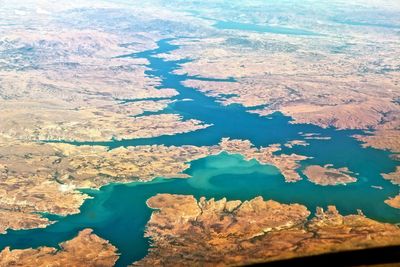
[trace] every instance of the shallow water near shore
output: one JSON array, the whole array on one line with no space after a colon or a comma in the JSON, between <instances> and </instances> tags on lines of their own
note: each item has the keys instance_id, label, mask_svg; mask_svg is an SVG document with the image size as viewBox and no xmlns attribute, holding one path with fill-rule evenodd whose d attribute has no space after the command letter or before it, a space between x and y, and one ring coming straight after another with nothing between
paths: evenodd
<instances>
[{"instance_id":1,"label":"shallow water near shore","mask_svg":"<svg viewBox=\"0 0 400 267\"><path fill-rule=\"evenodd\" d=\"M313 212L318 205L324 207L334 203L343 214L357 213L357 209L362 209L366 215L383 221L396 222L400 221L397 212L382 202L387 194L396 194L396 188L384 182L379 184L385 186L383 190L374 189L370 185L377 181L363 181L345 186L317 186L305 180L295 183L285 183L284 178L274 166L259 164L256 160L247 161L240 155L232 155L225 153L194 161L186 173L193 177L188 179L165 179L159 178L149 183L113 184L103 187L99 190L82 190L95 198L86 201L81 209L81 213L64 217L56 217L50 216L51 219L60 219L57 223L43 229L12 231L0 238L0 247L24 248L42 246L40 245L55 246L61 242L72 238L81 230L85 228L92 228L96 234L108 240L119 249L121 256L118 262L118 266L125 266L145 256L149 246L148 239L144 238L145 225L150 217L151 211L146 205L146 200L159 193L165 193L193 195L198 199L202 196L219 199L225 197L230 200L236 199L247 200L261 195L265 199L272 199L284 203L303 203Z\"/></svg>"},{"instance_id":2,"label":"shallow water near shore","mask_svg":"<svg viewBox=\"0 0 400 267\"><path fill-rule=\"evenodd\" d=\"M149 247L148 239L144 238L145 226L152 212L146 205L146 200L158 193L167 193L193 195L197 198L203 196L208 197L246 200L258 196L286 203L299 203L305 205L314 213L316 206L336 205L342 214L356 213L359 208L370 218L393 223L400 222L400 212L384 203L384 200L398 193L398 187L383 179L380 174L394 171L397 162L390 159L388 152L363 147L351 136L356 131L339 131L332 129L322 129L314 125L291 124L289 118L277 113L264 117L246 112L246 108L239 105L222 106L215 98L206 96L195 89L183 86L181 82L189 78L207 79L199 77L190 77L173 73L184 61L167 61L155 56L162 53L168 53L179 48L168 40L159 41L157 49L124 56L146 58L150 63L147 75L159 77L161 81L159 88L174 88L180 93L168 108L168 112L178 113L185 119L197 119L213 126L198 131L170 136L130 140L115 140L108 142L72 142L77 145L103 145L112 148L124 146L156 144L175 145L215 145L224 137L235 139L247 139L257 146L267 146L274 143L283 144L290 140L305 140L301 133L313 133L332 138L328 140L306 140L310 145L283 149L280 153L295 153L312 157L304 162L300 170L308 165L317 164L332 164L336 167L347 167L356 174L357 182L348 185L328 186L320 186L310 183L303 175L303 180L296 183L286 183L278 170L273 166L259 164L256 160L246 161L242 156L223 153L194 161L186 172L193 177L188 179L165 179L159 178L147 183L115 184L107 185L98 190L82 190L94 198L86 201L81 208L81 213L64 217L48 216L59 221L44 229L12 231L0 236L0 249L9 246L13 248L23 248L43 246L54 246L77 235L78 231L85 228L91 228L101 237L108 240L117 247L121 255L117 265L125 266L145 256ZM370 186L380 186L384 189L377 189ZM193 101L180 101L184 99L190 99ZM234 81L229 78L225 81Z\"/></svg>"}]
</instances>

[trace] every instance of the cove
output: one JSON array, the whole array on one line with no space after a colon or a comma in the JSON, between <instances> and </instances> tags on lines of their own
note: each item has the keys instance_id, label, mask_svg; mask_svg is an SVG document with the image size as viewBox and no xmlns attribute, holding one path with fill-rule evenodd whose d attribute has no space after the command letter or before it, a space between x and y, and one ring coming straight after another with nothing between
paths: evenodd
<instances>
[{"instance_id":1,"label":"cove","mask_svg":"<svg viewBox=\"0 0 400 267\"><path fill-rule=\"evenodd\" d=\"M115 184L107 185L98 190L82 190L94 197L84 203L79 214L62 217L52 215L47 217L59 221L44 229L12 231L0 236L0 250L9 245L13 248L23 248L43 246L56 246L60 242L73 238L82 228L93 228L95 233L114 244L122 254L116 266L125 266L145 256L149 246L148 240L143 237L145 225L150 217L151 210L146 207L145 201L158 193L168 193L194 195L197 199L201 196L244 200L259 196L285 203L299 203L305 205L313 212L317 206L336 205L342 214L354 213L360 208L368 217L382 221L393 222L400 222L399 211L388 206L382 201L398 193L398 187L383 179L380 174L394 171L397 163L389 158L389 152L368 148L362 148L359 142L350 136L357 131L338 131L332 128L322 129L316 126L303 124L292 124L290 118L277 113L264 117L249 113L247 108L240 105L222 106L216 98L207 96L195 89L181 85L187 79L214 79L179 75L174 72L189 60L169 61L157 57L158 54L171 52L180 47L173 44L171 39L158 41L158 48L139 53L121 56L146 58L149 62L147 75L157 77L162 81L158 88L175 88L180 94L173 98L175 102L169 105L166 111L179 114L185 119L197 119L213 126L198 131L168 136L130 140L114 140L107 142L71 142L76 145L103 145L111 149L116 147L158 144L173 145L215 145L224 137L235 139L248 139L257 147L269 145L275 143L283 144L290 140L305 140L311 144L305 147L297 146L290 148L284 148L280 153L296 153L312 157L302 163L300 170L311 164L332 164L336 167L347 167L356 174L357 182L346 186L329 186L325 187L312 184L305 179L296 183L285 183L283 177L275 167L260 164L254 160L245 162L242 156L223 153L192 162L186 173L193 177L188 179L165 179L159 178L147 183ZM306 140L301 133L313 133L332 138L329 140ZM373 185L382 186L382 190L370 187ZM233 79L217 79L217 81L233 81Z\"/></svg>"},{"instance_id":2,"label":"cove","mask_svg":"<svg viewBox=\"0 0 400 267\"><path fill-rule=\"evenodd\" d=\"M215 156L211 156L192 162L191 167L185 172L193 177L186 179L165 179L159 178L147 183L111 184L103 187L99 190L81 190L94 198L86 201L81 208L81 213L64 217L49 216L50 219L58 219L58 222L43 229L11 231L0 237L0 248L7 246L14 248L21 248L36 247L44 245L57 247L58 243L72 238L81 230L85 228L92 228L97 235L108 240L117 247L121 255L116 266L125 266L145 256L149 247L149 240L143 237L146 224L152 212L145 204L147 199L159 193L167 193L193 195L198 199L202 196L219 199L221 198L246 200L259 196L285 203L304 203L313 213L318 205L324 207L334 203L343 214L356 213L357 208L361 208L366 215L386 221L399 222L399 215L391 208L383 203L383 199L389 194L395 193L396 188L387 187L381 191L370 187L373 181L357 183L345 186L332 186L324 187L315 185L305 180L295 183L285 183L284 178L274 166L259 164L256 160L245 161L241 155L232 155L224 153Z\"/></svg>"},{"instance_id":3,"label":"cove","mask_svg":"<svg viewBox=\"0 0 400 267\"><path fill-rule=\"evenodd\" d=\"M311 157L304 165L318 164L332 164L336 167L347 167L357 174L360 181L368 181L372 179L380 186L384 183L390 187L395 187L382 179L381 173L388 173L395 170L397 163L389 158L389 152L370 148L362 148L359 142L350 136L361 131L337 130L332 128L324 129L317 126L306 124L292 124L290 118L278 113L265 117L247 112L252 109L236 104L225 106L221 105L217 98L208 96L193 88L187 87L181 83L188 79L193 79L234 82L234 78L222 79L215 79L208 77L198 77L176 74L175 71L181 68L181 65L191 61L186 59L175 61L169 61L159 57L158 54L170 53L180 47L172 43L175 39L163 39L158 42L158 48L134 54L123 55L120 57L145 58L149 63L146 75L156 77L161 81L157 89L174 88L180 93L172 99L177 100L172 103L164 110L154 114L167 113L177 113L185 119L197 119L213 126L201 130L180 134L129 140L114 140L107 142L69 142L75 145L100 145L109 147L110 149L122 146L150 145L159 144L180 146L184 145L209 146L217 144L224 137L249 140L257 147L270 145L275 143L283 144L291 140L304 140L304 137L299 133L315 133L321 136L330 137L330 140L305 140L311 145L304 147L295 147L291 149L283 147L282 153L295 153ZM188 99L192 101L183 101Z\"/></svg>"}]
</instances>

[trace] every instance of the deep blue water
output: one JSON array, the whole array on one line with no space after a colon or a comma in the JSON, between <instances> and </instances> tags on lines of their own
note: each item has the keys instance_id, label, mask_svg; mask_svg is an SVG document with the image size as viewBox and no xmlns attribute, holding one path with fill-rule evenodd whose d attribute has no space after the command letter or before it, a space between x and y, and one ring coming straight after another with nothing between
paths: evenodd
<instances>
[{"instance_id":1,"label":"deep blue water","mask_svg":"<svg viewBox=\"0 0 400 267\"><path fill-rule=\"evenodd\" d=\"M360 208L369 217L383 221L400 222L400 213L383 202L386 198L398 194L398 187L383 179L380 174L395 170L396 163L389 158L389 152L361 147L359 142L351 137L354 131L339 131L332 129L322 129L316 126L300 124L290 124L290 119L279 113L264 117L246 112L246 108L239 105L222 106L214 98L206 96L194 89L186 87L181 84L189 76L172 74L184 61L166 61L155 56L160 53L168 53L178 48L167 39L159 42L159 48L131 55L124 55L124 57L141 57L150 60L149 69L145 74L161 78L160 88L175 88L180 94L173 99L177 100L168 107L167 111L180 114L186 119L197 119L214 126L202 130L170 136L132 140L113 140L109 142L84 143L74 142L75 145L92 144L114 147L149 144L184 145L215 145L224 137L247 139L257 146L265 146L275 143L284 143L290 140L300 140L304 139L299 132L318 133L322 136L330 136L331 140L306 140L311 144L306 147L283 148L282 153L296 153L312 157L303 164L302 168L310 164L332 164L336 167L347 167L357 174L358 182L344 186L320 186L312 184L305 179L296 183L285 183L283 177L274 166L262 165L255 161L246 161L239 155L229 155L224 153L195 161L186 172L193 177L189 179L171 179L167 180L160 178L148 183L135 183L124 185L113 184L105 186L98 191L84 190L95 198L85 201L80 214L65 217L49 216L58 222L44 229L12 231L5 235L0 236L0 250L8 245L14 248L38 247L42 245L55 246L60 242L73 238L82 228L93 228L95 233L108 240L118 248L121 254L118 266L125 266L145 256L148 248L148 241L143 236L145 225L152 211L146 207L145 201L158 193L190 194L197 197L201 196L245 200L260 195L267 199L272 199L286 203L298 202L305 205L313 212L316 206L335 204L343 214L354 213ZM373 185L382 186L382 190L370 187ZM192 99L192 101L181 101L184 99ZM190 78L209 79L200 77Z\"/></svg>"}]
</instances>

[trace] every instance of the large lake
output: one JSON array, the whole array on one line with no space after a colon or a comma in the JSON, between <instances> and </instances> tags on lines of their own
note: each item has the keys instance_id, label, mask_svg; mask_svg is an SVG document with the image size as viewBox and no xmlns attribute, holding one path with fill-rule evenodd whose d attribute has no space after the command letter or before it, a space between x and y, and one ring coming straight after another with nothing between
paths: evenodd
<instances>
[{"instance_id":1,"label":"large lake","mask_svg":"<svg viewBox=\"0 0 400 267\"><path fill-rule=\"evenodd\" d=\"M188 179L165 179L159 178L147 183L115 184L107 185L98 190L83 190L94 197L85 202L79 214L63 217L49 215L49 218L59 221L44 229L12 231L0 236L0 249L9 246L13 248L23 248L44 246L54 246L77 235L78 231L85 228L93 228L95 233L108 240L119 249L121 256L117 265L125 266L145 256L149 245L148 240L143 237L145 226L150 217L151 211L145 204L147 199L159 193L189 194L197 197L201 196L244 200L259 196L285 203L297 203L304 204L313 212L317 206L336 205L342 214L356 213L359 208L370 218L393 223L400 222L400 211L385 204L384 200L399 193L398 187L383 179L380 174L394 171L397 163L390 159L388 152L369 148L362 148L359 142L352 138L353 131L339 131L332 129L322 129L313 125L291 124L289 118L277 113L264 117L246 112L246 108L239 105L222 106L215 98L206 96L195 89L183 86L181 82L187 79L210 79L173 74L185 61L168 61L157 57L158 54L167 53L179 48L168 39L159 41L157 49L124 56L146 58L150 62L147 75L158 77L162 80L159 88L175 88L179 94L165 112L179 113L186 119L194 118L213 125L209 128L189 133L144 139L89 143L73 143L77 145L88 144L112 147L154 144L177 145L215 145L224 137L235 139L247 139L257 146L267 146L274 143L283 144L290 140L303 140L301 133L315 133L332 138L328 140L305 140L311 144L305 147L284 148L281 153L296 153L312 157L304 162L300 170L311 164L332 164L336 167L347 167L356 174L358 181L352 184L335 186L319 186L309 182L306 178L296 183L286 183L281 173L273 166L259 164L256 160L247 161L241 156L224 153L194 161L186 172L193 177ZM381 186L382 190L371 186ZM182 101L189 98L193 101Z\"/></svg>"}]
</instances>

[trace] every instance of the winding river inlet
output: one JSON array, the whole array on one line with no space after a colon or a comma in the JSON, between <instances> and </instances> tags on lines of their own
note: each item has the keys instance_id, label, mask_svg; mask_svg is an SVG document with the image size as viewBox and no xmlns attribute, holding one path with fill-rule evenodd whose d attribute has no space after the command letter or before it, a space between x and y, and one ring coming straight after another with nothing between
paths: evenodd
<instances>
[{"instance_id":1,"label":"winding river inlet","mask_svg":"<svg viewBox=\"0 0 400 267\"><path fill-rule=\"evenodd\" d=\"M93 197L84 203L79 214L62 217L51 215L45 215L57 222L43 229L11 231L0 237L0 247L24 248L43 246L57 246L60 242L73 238L83 228L92 228L96 234L114 244L121 254L116 266L125 266L145 256L149 247L149 240L144 237L145 226L152 212L146 205L146 200L158 193L167 193L193 195L197 198L203 196L208 197L246 200L257 196L285 203L301 203L313 212L317 206L335 205L342 214L356 213L359 208L369 217L380 221L396 223L400 221L399 211L385 204L384 200L397 194L398 187L383 179L380 173L389 173L395 169L396 163L390 159L388 152L369 148L362 148L359 142L351 137L354 131L340 131L333 129L323 129L316 126L300 124L291 124L289 118L277 113L264 117L247 112L245 107L238 105L223 106L216 98L210 97L193 88L183 86L182 82L188 79L215 80L206 78L188 76L174 73L187 60L169 61L158 57L159 54L168 53L179 48L171 39L160 40L156 49L120 57L146 58L150 62L146 74L160 79L161 84L158 88L174 88L180 93L164 112L178 113L185 119L198 119L211 126L202 130L180 134L153 138L86 143L73 142L77 145L101 145L110 147L162 144L168 145L216 145L225 137L250 140L257 147L278 143L283 144L291 140L303 140L301 133L315 133L332 138L328 140L307 140L310 145L283 149L280 153L295 153L312 157L302 162L300 171L308 165L317 165L333 164L336 168L347 167L356 174L357 182L346 185L328 186L319 186L310 182L302 175L303 180L295 183L286 183L281 173L274 166L261 164L254 160L247 161L240 155L223 153L191 162L191 167L185 172L192 177L188 179L165 179L161 177L146 183L138 182L127 184L111 184L103 187L99 190L81 190ZM214 81L233 81L233 79L221 80Z\"/></svg>"}]
</instances>

